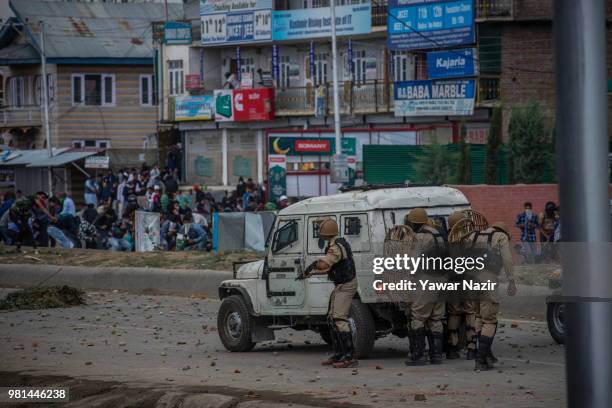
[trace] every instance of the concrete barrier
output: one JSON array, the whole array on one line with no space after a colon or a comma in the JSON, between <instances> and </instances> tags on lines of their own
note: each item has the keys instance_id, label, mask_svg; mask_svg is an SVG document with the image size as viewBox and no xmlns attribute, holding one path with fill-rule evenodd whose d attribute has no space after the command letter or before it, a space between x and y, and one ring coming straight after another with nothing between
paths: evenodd
<instances>
[{"instance_id":1,"label":"concrete barrier","mask_svg":"<svg viewBox=\"0 0 612 408\"><path fill-rule=\"evenodd\" d=\"M69 285L85 290L122 290L131 292L168 294L191 295L214 297L218 295L217 288L222 281L232 278L232 273L225 271L173 269L120 267L108 267L100 268L69 266L22 264L0 265L0 287L24 287L38 285Z\"/></svg>"}]
</instances>

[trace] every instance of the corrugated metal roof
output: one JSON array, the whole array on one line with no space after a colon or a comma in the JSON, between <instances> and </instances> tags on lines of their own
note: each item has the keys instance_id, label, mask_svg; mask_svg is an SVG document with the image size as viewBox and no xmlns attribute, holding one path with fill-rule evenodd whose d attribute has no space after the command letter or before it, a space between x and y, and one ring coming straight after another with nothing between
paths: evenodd
<instances>
[{"instance_id":1,"label":"corrugated metal roof","mask_svg":"<svg viewBox=\"0 0 612 408\"><path fill-rule=\"evenodd\" d=\"M62 166L69 163L97 154L97 151L72 151L70 152L66 152L58 155L54 155L52 158L47 157L43 160L34 162L25 167L55 167Z\"/></svg>"},{"instance_id":2,"label":"corrugated metal roof","mask_svg":"<svg viewBox=\"0 0 612 408\"><path fill-rule=\"evenodd\" d=\"M51 59L56 58L153 58L151 22L165 20L165 9L163 3L82 3L29 0L10 0L10 6L21 21L45 21L47 57ZM182 4L168 4L169 19L174 20L183 18ZM39 25L33 24L28 26L35 38L39 39Z\"/></svg>"},{"instance_id":3,"label":"corrugated metal roof","mask_svg":"<svg viewBox=\"0 0 612 408\"><path fill-rule=\"evenodd\" d=\"M28 165L32 163L40 162L48 159L48 153L47 149L37 149L33 150L29 150L15 151L10 153L6 161L0 161L0 166L5 166ZM53 148L53 155L59 155L70 149L68 148Z\"/></svg>"},{"instance_id":4,"label":"corrugated metal roof","mask_svg":"<svg viewBox=\"0 0 612 408\"><path fill-rule=\"evenodd\" d=\"M40 59L38 52L29 44L11 44L5 47L0 48L0 64L9 63L16 63L13 61L19 61L22 63L38 63Z\"/></svg>"}]
</instances>

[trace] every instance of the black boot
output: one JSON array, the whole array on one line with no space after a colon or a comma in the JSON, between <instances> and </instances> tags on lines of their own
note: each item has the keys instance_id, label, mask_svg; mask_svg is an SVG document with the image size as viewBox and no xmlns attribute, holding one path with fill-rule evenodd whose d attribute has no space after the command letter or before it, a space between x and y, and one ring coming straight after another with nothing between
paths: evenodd
<instances>
[{"instance_id":1,"label":"black boot","mask_svg":"<svg viewBox=\"0 0 612 408\"><path fill-rule=\"evenodd\" d=\"M321 363L322 366L332 365L340 359L343 354L341 347L341 343L339 339L339 333L334 329L330 327L331 347L332 345L333 354L323 361Z\"/></svg>"},{"instance_id":2,"label":"black boot","mask_svg":"<svg viewBox=\"0 0 612 408\"><path fill-rule=\"evenodd\" d=\"M355 367L358 365L358 361L355 358L354 344L351 332L339 332L338 336L342 345L342 356L333 364L334 368L342 368Z\"/></svg>"},{"instance_id":3,"label":"black boot","mask_svg":"<svg viewBox=\"0 0 612 408\"><path fill-rule=\"evenodd\" d=\"M456 330L449 330L448 337L448 341L446 354L446 358L450 360L453 359L458 359L460 358L459 349L457 345L458 344L453 344L456 338L458 341L458 331Z\"/></svg>"},{"instance_id":4,"label":"black boot","mask_svg":"<svg viewBox=\"0 0 612 408\"><path fill-rule=\"evenodd\" d=\"M442 364L443 342L443 333L438 333L432 332L434 333L429 333L428 337L429 345L429 355L431 364Z\"/></svg>"},{"instance_id":5,"label":"black boot","mask_svg":"<svg viewBox=\"0 0 612 408\"><path fill-rule=\"evenodd\" d=\"M475 362L475 370L480 371L485 371L490 370L494 368L492 364L488 361L487 357L490 351L491 345L494 338L480 335L478 338L478 342L477 355Z\"/></svg>"},{"instance_id":6,"label":"black boot","mask_svg":"<svg viewBox=\"0 0 612 408\"><path fill-rule=\"evenodd\" d=\"M472 360L476 359L477 353L476 349L468 348L467 351L466 356L466 360Z\"/></svg>"},{"instance_id":7,"label":"black boot","mask_svg":"<svg viewBox=\"0 0 612 408\"><path fill-rule=\"evenodd\" d=\"M410 341L411 345L410 348L411 350L407 360L405 361L406 365L413 366L424 365L427 363L427 359L425 355L425 342L426 332L424 327L414 330L410 330Z\"/></svg>"},{"instance_id":8,"label":"black boot","mask_svg":"<svg viewBox=\"0 0 612 408\"><path fill-rule=\"evenodd\" d=\"M477 331L476 333L475 328L467 326L466 327L466 333L471 332L473 333L471 340L467 343L467 350L466 359L468 360L472 360L476 359L477 354L476 349L476 340L478 336Z\"/></svg>"}]
</instances>

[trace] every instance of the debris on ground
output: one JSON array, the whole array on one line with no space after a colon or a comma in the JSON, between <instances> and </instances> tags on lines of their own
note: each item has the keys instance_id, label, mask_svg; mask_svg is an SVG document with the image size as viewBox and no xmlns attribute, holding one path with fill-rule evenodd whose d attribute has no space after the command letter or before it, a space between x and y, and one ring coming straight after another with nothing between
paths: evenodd
<instances>
[{"instance_id":1,"label":"debris on ground","mask_svg":"<svg viewBox=\"0 0 612 408\"><path fill-rule=\"evenodd\" d=\"M64 285L65 286L36 287L24 289L9 293L4 299L0 300L0 310L9 310L13 309L24 310L32 310L41 309L58 308L81 305L85 303L84 299L85 293L77 288Z\"/></svg>"}]
</instances>

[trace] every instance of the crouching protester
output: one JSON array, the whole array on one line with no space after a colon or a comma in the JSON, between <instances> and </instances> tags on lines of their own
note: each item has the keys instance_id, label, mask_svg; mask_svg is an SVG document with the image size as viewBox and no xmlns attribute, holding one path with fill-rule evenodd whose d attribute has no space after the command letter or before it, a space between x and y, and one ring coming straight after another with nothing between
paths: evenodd
<instances>
[{"instance_id":1,"label":"crouching protester","mask_svg":"<svg viewBox=\"0 0 612 408\"><path fill-rule=\"evenodd\" d=\"M321 365L332 365L336 368L354 367L358 365L356 357L352 334L348 320L348 316L352 301L358 286L354 261L351 248L347 241L339 236L337 222L332 219L325 219L319 223L319 236L328 243L325 251L326 255L312 264L305 273L307 277L314 275L322 275L327 274L328 278L334 283L334 289L331 293L327 318L332 340L333 355L323 361Z\"/></svg>"}]
</instances>

